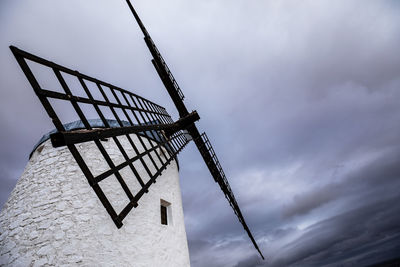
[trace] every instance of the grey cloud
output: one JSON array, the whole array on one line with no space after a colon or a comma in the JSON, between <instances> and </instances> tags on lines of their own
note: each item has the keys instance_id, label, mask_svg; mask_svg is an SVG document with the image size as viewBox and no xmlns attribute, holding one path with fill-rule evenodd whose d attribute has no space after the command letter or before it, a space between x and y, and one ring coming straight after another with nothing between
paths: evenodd
<instances>
[{"instance_id":1,"label":"grey cloud","mask_svg":"<svg viewBox=\"0 0 400 267\"><path fill-rule=\"evenodd\" d=\"M259 255L253 255L253 256L243 260L239 261L234 267L257 267L264 266L261 259L260 259Z\"/></svg>"},{"instance_id":2,"label":"grey cloud","mask_svg":"<svg viewBox=\"0 0 400 267\"><path fill-rule=\"evenodd\" d=\"M207 240L201 239L193 240L189 240L189 249L191 253L191 264L198 266L233 266L242 258L246 258L250 255L254 255L253 251L249 249L250 247L246 240L236 238L230 239L232 240L227 239L223 240ZM212 249L212 253L210 253L210 248Z\"/></svg>"},{"instance_id":3,"label":"grey cloud","mask_svg":"<svg viewBox=\"0 0 400 267\"><path fill-rule=\"evenodd\" d=\"M398 194L396 188L400 184L400 150L397 146L396 148L383 155L371 162L369 162L363 167L351 173L340 182L329 183L321 187L313 188L312 192L308 192L294 196L292 204L287 206L283 211L283 215L287 217L306 214L311 211L331 201L342 198L350 197L352 198L357 197L364 201L368 198L368 201L375 200L383 197L381 194L383 190L385 197Z\"/></svg>"},{"instance_id":4,"label":"grey cloud","mask_svg":"<svg viewBox=\"0 0 400 267\"><path fill-rule=\"evenodd\" d=\"M286 218L287 217L298 215L305 214L333 200L338 197L338 192L334 189L335 185L330 184L330 185L323 188L319 188L315 189L315 191L301 195L294 196L293 200L293 204L290 205L284 209L283 214Z\"/></svg>"},{"instance_id":5,"label":"grey cloud","mask_svg":"<svg viewBox=\"0 0 400 267\"><path fill-rule=\"evenodd\" d=\"M399 241L399 232L400 218L398 215L400 210L397 204L400 199L397 197L383 201L374 203L331 218L320 222L306 230L304 234L295 241L283 248L282 258L274 261L274 266L291 265L316 266L343 263L361 265L365 265L369 261L364 261L363 257L359 258L358 256L362 250L370 247L369 253L379 252L384 253L388 253L393 258L397 256L400 250ZM376 257L375 261L383 260ZM381 246L382 243L388 243L384 246Z\"/></svg>"},{"instance_id":6,"label":"grey cloud","mask_svg":"<svg viewBox=\"0 0 400 267\"><path fill-rule=\"evenodd\" d=\"M255 255L250 256L238 262L236 266L364 266L390 259L396 258L400 250L400 244L399 227L400 217L398 216L399 208L397 204L400 199L398 197L392 198L370 204L330 218L319 222L303 230L300 236L285 245L279 247L274 254L270 254L265 262L260 261ZM279 242L278 239L271 239L271 242ZM293 233L293 231L288 231L288 234Z\"/></svg>"},{"instance_id":7,"label":"grey cloud","mask_svg":"<svg viewBox=\"0 0 400 267\"><path fill-rule=\"evenodd\" d=\"M393 1L305 1L300 4L292 1L145 1L136 0L134 4L181 86L189 109L197 109L201 117L199 128L207 131L247 221L268 260L261 264L282 263L304 266L337 264L343 257L365 264L390 258L398 249L399 240L394 234L398 220L393 202L398 196L398 155L400 108L400 75L400 27L397 2ZM176 117L175 109L154 70L140 32L124 2L92 1L26 1L22 3L6 0L0 3L0 69L0 121L2 125L0 158L1 184L1 200L5 201L9 191L22 171L31 148L41 135L53 127L8 49L8 45L12 44L59 63L130 90L163 105ZM190 145L180 156L182 193L192 266L252 266L259 264L251 244L207 170L194 146ZM389 238L385 241L378 233L387 233ZM332 176L338 165L344 167ZM356 210L348 213L349 206Z\"/></svg>"}]
</instances>

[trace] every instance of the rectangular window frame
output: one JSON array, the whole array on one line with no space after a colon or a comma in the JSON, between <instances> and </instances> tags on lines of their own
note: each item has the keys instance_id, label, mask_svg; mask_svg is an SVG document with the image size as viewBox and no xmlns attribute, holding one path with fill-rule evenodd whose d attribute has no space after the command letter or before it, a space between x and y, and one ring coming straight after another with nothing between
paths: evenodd
<instances>
[{"instance_id":1,"label":"rectangular window frame","mask_svg":"<svg viewBox=\"0 0 400 267\"><path fill-rule=\"evenodd\" d=\"M172 218L171 207L171 203L162 199L160 199L160 221L161 225L172 225Z\"/></svg>"}]
</instances>

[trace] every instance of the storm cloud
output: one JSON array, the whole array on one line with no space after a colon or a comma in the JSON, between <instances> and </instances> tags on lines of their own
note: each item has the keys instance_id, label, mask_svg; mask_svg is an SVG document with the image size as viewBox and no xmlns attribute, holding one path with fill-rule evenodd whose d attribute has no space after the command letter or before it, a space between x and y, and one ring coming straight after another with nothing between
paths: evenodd
<instances>
[{"instance_id":1,"label":"storm cloud","mask_svg":"<svg viewBox=\"0 0 400 267\"><path fill-rule=\"evenodd\" d=\"M397 257L400 253L400 123L400 4L396 1L343 1L225 1L148 1L136 0L134 5L182 88L188 109L196 109L200 114L199 128L207 132L222 164L246 220L266 258L261 260L207 169L194 145L190 144L180 155L180 172L186 225L192 266L364 266ZM8 48L13 45L63 65L127 89L164 106L177 119L177 113L153 67L141 34L124 1L32 1L3 0L0 4L0 122L2 126L0 158L0 206L4 203L24 168L30 151L39 138L53 127Z\"/></svg>"}]
</instances>

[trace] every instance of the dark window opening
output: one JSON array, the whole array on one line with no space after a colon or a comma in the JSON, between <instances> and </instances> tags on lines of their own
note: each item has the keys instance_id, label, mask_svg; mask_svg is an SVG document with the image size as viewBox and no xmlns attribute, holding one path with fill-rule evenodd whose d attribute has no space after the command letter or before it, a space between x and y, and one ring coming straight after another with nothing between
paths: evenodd
<instances>
[{"instance_id":1,"label":"dark window opening","mask_svg":"<svg viewBox=\"0 0 400 267\"><path fill-rule=\"evenodd\" d=\"M166 225L168 225L167 214L167 207L162 205L160 205L161 209L161 224Z\"/></svg>"},{"instance_id":2,"label":"dark window opening","mask_svg":"<svg viewBox=\"0 0 400 267\"><path fill-rule=\"evenodd\" d=\"M42 151L44 147L44 145L43 145L38 148L37 149L38 153L40 154Z\"/></svg>"}]
</instances>

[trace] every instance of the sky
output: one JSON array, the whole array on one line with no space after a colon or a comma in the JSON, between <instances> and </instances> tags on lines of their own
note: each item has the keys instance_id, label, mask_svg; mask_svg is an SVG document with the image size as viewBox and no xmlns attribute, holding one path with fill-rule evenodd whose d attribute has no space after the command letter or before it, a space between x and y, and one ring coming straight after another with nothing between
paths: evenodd
<instances>
[{"instance_id":1,"label":"sky","mask_svg":"<svg viewBox=\"0 0 400 267\"><path fill-rule=\"evenodd\" d=\"M197 125L201 131L206 131L221 162L246 221L267 260L262 261L209 173L194 144L190 144L179 156L181 187L191 263L193 267L214 266L364 266L397 257L400 253L400 55L400 6L398 1L346 0L329 1L215 0L196 1L174 0L135 0L134 5L185 94L185 104L189 110L197 110L201 118ZM27 162L30 151L43 134L52 129L52 124L7 46L13 45L57 63L124 88L164 106L177 120L177 113L153 67L141 33L124 1L74 0L1 0L0 6L0 123L2 127L0 142L0 205L4 204Z\"/></svg>"}]
</instances>

